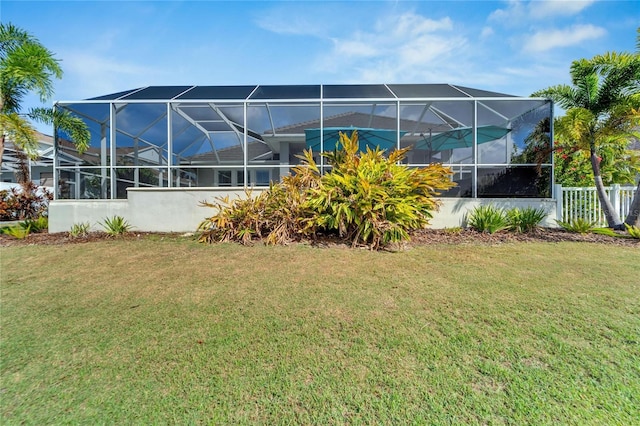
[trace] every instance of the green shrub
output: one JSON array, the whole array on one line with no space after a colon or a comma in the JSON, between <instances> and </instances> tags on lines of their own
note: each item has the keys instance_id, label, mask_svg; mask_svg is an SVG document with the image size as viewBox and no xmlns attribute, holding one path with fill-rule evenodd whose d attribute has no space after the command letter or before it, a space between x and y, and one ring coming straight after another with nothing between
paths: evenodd
<instances>
[{"instance_id":1,"label":"green shrub","mask_svg":"<svg viewBox=\"0 0 640 426\"><path fill-rule=\"evenodd\" d=\"M332 233L354 244L365 244L374 250L386 244L410 238L407 231L425 227L440 203L433 197L455 185L450 179L450 169L435 164L425 168L409 168L400 164L409 149L395 150L386 157L381 149L359 153L357 130L349 137L341 133L338 147L335 151L322 153L332 167L330 172L321 175L310 151L305 151L300 165L295 167L292 174L285 177L282 183L274 185L253 199L249 192L246 199L219 198L213 203L204 202L200 204L218 209L215 215L204 220L199 227L200 241L240 241L246 244L256 238L263 238L269 244L280 244L300 236L312 236L323 233Z\"/></svg>"},{"instance_id":2,"label":"green shrub","mask_svg":"<svg viewBox=\"0 0 640 426\"><path fill-rule=\"evenodd\" d=\"M48 218L44 216L41 216L36 219L27 219L19 224L24 228L29 228L30 232L37 233L43 232L48 230Z\"/></svg>"},{"instance_id":3,"label":"green shrub","mask_svg":"<svg viewBox=\"0 0 640 426\"><path fill-rule=\"evenodd\" d=\"M453 227L445 227L443 230L444 233L452 235L458 235L462 233L463 232L463 228L460 226L457 226Z\"/></svg>"},{"instance_id":4,"label":"green shrub","mask_svg":"<svg viewBox=\"0 0 640 426\"><path fill-rule=\"evenodd\" d=\"M593 221L589 221L583 218L575 218L568 221L555 220L560 227L569 232L572 232L584 234L591 232L594 228L597 222Z\"/></svg>"},{"instance_id":5,"label":"green shrub","mask_svg":"<svg viewBox=\"0 0 640 426\"><path fill-rule=\"evenodd\" d=\"M70 231L69 232L69 236L73 238L77 238L86 236L89 232L90 228L90 223L86 222L82 223L77 223L73 224Z\"/></svg>"},{"instance_id":6,"label":"green shrub","mask_svg":"<svg viewBox=\"0 0 640 426\"><path fill-rule=\"evenodd\" d=\"M612 229L610 228L593 228L591 231L592 233L609 236L614 237L619 237L622 236Z\"/></svg>"},{"instance_id":7,"label":"green shrub","mask_svg":"<svg viewBox=\"0 0 640 426\"><path fill-rule=\"evenodd\" d=\"M546 211L542 208L538 208L528 207L523 209L517 208L513 208L506 211L506 216L508 229L517 232L523 233L530 232L538 228L540 224L546 217Z\"/></svg>"},{"instance_id":8,"label":"green shrub","mask_svg":"<svg viewBox=\"0 0 640 426\"><path fill-rule=\"evenodd\" d=\"M507 216L504 210L489 204L490 205L481 205L473 209L467 218L467 224L472 228L479 232L484 232L492 234L509 228Z\"/></svg>"},{"instance_id":9,"label":"green shrub","mask_svg":"<svg viewBox=\"0 0 640 426\"><path fill-rule=\"evenodd\" d=\"M29 226L25 226L21 223L16 225L4 227L0 229L2 233L10 236L17 239L24 239L30 234L31 230Z\"/></svg>"},{"instance_id":10,"label":"green shrub","mask_svg":"<svg viewBox=\"0 0 640 426\"><path fill-rule=\"evenodd\" d=\"M114 236L118 236L123 235L130 231L131 225L121 216L116 215L111 218L105 218L101 224L108 235Z\"/></svg>"},{"instance_id":11,"label":"green shrub","mask_svg":"<svg viewBox=\"0 0 640 426\"><path fill-rule=\"evenodd\" d=\"M451 170L437 163L424 168L409 168L401 164L409 148L392 151L386 158L383 151L378 148L360 154L357 134L355 130L350 138L341 133L339 149L333 152L323 153L332 167L331 172L321 177L321 185L311 191L306 203L314 213L312 223L317 229L337 232L339 236L348 240L354 245L365 244L372 248L377 248L385 244L409 239L408 230L425 228L440 203L435 197L442 190L448 189L455 185L450 179Z\"/></svg>"},{"instance_id":12,"label":"green shrub","mask_svg":"<svg viewBox=\"0 0 640 426\"><path fill-rule=\"evenodd\" d=\"M31 181L27 181L22 183L20 187L15 187L8 190L4 190L0 191L0 220L10 221L15 220L36 219L46 214L49 202L54 196L44 188L40 188Z\"/></svg>"},{"instance_id":13,"label":"green shrub","mask_svg":"<svg viewBox=\"0 0 640 426\"><path fill-rule=\"evenodd\" d=\"M634 226L629 225L625 223L625 227L627 232L631 237L636 239L640 239L640 227Z\"/></svg>"},{"instance_id":14,"label":"green shrub","mask_svg":"<svg viewBox=\"0 0 640 426\"><path fill-rule=\"evenodd\" d=\"M231 200L227 197L217 197L213 203L201 202L202 206L211 207L217 210L217 213L201 222L198 228L200 242L221 242L236 241L245 244L249 244L255 239L263 239L268 244L283 244L296 239L303 235L312 234L314 230L308 224L311 214L304 205L308 190L318 185L320 181L320 174L317 167L308 167L302 165L294 167L295 174L284 177L282 183L270 185L269 189L254 197L249 189L245 193L246 198L240 198Z\"/></svg>"}]
</instances>

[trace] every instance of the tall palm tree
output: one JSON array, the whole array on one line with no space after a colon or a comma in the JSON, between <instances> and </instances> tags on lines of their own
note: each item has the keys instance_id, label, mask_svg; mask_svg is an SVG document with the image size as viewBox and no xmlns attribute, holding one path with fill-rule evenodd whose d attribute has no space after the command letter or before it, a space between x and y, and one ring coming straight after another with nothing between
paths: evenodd
<instances>
[{"instance_id":1,"label":"tall palm tree","mask_svg":"<svg viewBox=\"0 0 640 426\"><path fill-rule=\"evenodd\" d=\"M62 70L58 61L51 52L29 33L10 24L0 23L0 166L4 151L6 138L10 138L17 147L22 149L31 157L37 156L38 141L34 127L29 120L50 124L68 134L81 152L88 147L90 136L87 126L83 121L65 111L57 111L50 108L32 108L22 115L21 104L27 94L32 92L38 95L44 104L53 94L53 79L62 78Z\"/></svg>"},{"instance_id":2,"label":"tall palm tree","mask_svg":"<svg viewBox=\"0 0 640 426\"><path fill-rule=\"evenodd\" d=\"M557 85L537 92L532 95L550 98L567 111L566 115L557 120L556 132L575 142L578 148L588 150L598 196L609 227L622 230L623 225L605 191L600 168L599 150L605 145L619 142L622 137L628 140L636 134L640 122L640 49L634 53L622 53L612 52L589 59L576 60L572 63L570 73L573 85ZM640 27L638 33L638 45L640 45ZM639 198L637 190L634 198Z\"/></svg>"}]
</instances>

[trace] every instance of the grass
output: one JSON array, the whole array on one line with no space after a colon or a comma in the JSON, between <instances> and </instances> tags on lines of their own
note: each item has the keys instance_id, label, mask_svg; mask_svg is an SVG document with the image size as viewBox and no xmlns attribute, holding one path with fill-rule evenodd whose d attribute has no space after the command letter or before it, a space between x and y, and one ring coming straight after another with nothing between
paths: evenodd
<instances>
[{"instance_id":1,"label":"grass","mask_svg":"<svg viewBox=\"0 0 640 426\"><path fill-rule=\"evenodd\" d=\"M640 265L638 249L585 243L432 246L393 254L343 249L316 249L301 245L285 247L245 247L228 244L208 246L177 239L107 241L56 247L34 246L0 248L2 264L0 366L0 408L2 424L564 424L635 424L640 404Z\"/></svg>"}]
</instances>

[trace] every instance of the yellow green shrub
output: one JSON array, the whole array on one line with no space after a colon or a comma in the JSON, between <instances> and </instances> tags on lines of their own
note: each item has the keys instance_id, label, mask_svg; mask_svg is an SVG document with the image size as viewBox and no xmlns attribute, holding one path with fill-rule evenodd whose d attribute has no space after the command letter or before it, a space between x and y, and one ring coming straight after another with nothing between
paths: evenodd
<instances>
[{"instance_id":1,"label":"yellow green shrub","mask_svg":"<svg viewBox=\"0 0 640 426\"><path fill-rule=\"evenodd\" d=\"M216 208L219 212L199 224L200 242L239 241L245 244L259 238L270 244L281 244L303 237L312 237L319 234L335 233L353 245L363 244L375 249L388 243L409 239L409 231L427 226L440 202L434 197L455 185L450 179L451 171L437 163L424 168L409 168L401 163L409 149L394 150L387 157L381 149L359 152L357 131L349 137L341 133L338 147L335 151L322 153L332 170L322 175L310 151L305 151L298 166L278 184L272 184L269 189L254 197L249 190L244 199L219 198L213 203L203 203L203 205Z\"/></svg>"}]
</instances>

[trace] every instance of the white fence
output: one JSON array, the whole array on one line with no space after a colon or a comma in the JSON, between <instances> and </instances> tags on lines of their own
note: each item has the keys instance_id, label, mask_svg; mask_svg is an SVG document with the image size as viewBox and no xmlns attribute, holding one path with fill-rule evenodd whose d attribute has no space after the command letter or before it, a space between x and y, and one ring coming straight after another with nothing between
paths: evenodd
<instances>
[{"instance_id":1,"label":"white fence","mask_svg":"<svg viewBox=\"0 0 640 426\"><path fill-rule=\"evenodd\" d=\"M576 218L582 218L592 222L596 222L597 226L607 226L607 222L601 207L595 187L563 187L560 185L556 185L557 208L557 219L564 221L570 221ZM616 184L609 187L605 187L606 192L614 207L623 222L627 215L636 190L636 186L621 186Z\"/></svg>"}]
</instances>

